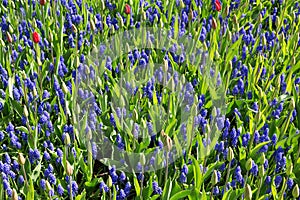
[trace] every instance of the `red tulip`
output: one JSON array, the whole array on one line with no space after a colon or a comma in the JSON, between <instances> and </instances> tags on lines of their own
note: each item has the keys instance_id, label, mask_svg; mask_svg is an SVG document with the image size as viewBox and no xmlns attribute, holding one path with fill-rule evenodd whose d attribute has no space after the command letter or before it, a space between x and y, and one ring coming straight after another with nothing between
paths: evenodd
<instances>
[{"instance_id":1,"label":"red tulip","mask_svg":"<svg viewBox=\"0 0 300 200\"><path fill-rule=\"evenodd\" d=\"M125 11L124 9L125 14L128 14L126 15L130 14L131 10L131 8L127 3L125 6Z\"/></svg>"},{"instance_id":2,"label":"red tulip","mask_svg":"<svg viewBox=\"0 0 300 200\"><path fill-rule=\"evenodd\" d=\"M32 36L34 43L39 43L40 42L40 38L38 33L36 31L32 33Z\"/></svg>"},{"instance_id":3,"label":"red tulip","mask_svg":"<svg viewBox=\"0 0 300 200\"><path fill-rule=\"evenodd\" d=\"M215 6L217 11L221 11L222 7L221 6L220 0L215 0Z\"/></svg>"},{"instance_id":4,"label":"red tulip","mask_svg":"<svg viewBox=\"0 0 300 200\"><path fill-rule=\"evenodd\" d=\"M46 0L40 0L40 3L43 7L46 3Z\"/></svg>"}]
</instances>

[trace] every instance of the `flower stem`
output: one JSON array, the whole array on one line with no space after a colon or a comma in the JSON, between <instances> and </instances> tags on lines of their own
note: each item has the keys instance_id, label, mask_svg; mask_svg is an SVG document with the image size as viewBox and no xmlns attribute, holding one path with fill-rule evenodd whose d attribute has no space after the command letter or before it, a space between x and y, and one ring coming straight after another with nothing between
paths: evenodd
<instances>
[{"instance_id":1,"label":"flower stem","mask_svg":"<svg viewBox=\"0 0 300 200\"><path fill-rule=\"evenodd\" d=\"M296 161L295 159L296 163L298 159L300 154L300 142L299 144L298 151L296 157Z\"/></svg>"},{"instance_id":2,"label":"flower stem","mask_svg":"<svg viewBox=\"0 0 300 200\"><path fill-rule=\"evenodd\" d=\"M245 178L244 185L245 188L247 181L249 175L249 171L247 171Z\"/></svg>"},{"instance_id":3,"label":"flower stem","mask_svg":"<svg viewBox=\"0 0 300 200\"><path fill-rule=\"evenodd\" d=\"M210 197L210 200L213 200L213 187L215 186L212 186Z\"/></svg>"},{"instance_id":4,"label":"flower stem","mask_svg":"<svg viewBox=\"0 0 300 200\"><path fill-rule=\"evenodd\" d=\"M256 194L256 200L259 199L259 196L262 184L262 177L261 177L259 182L259 186L258 190Z\"/></svg>"},{"instance_id":5,"label":"flower stem","mask_svg":"<svg viewBox=\"0 0 300 200\"><path fill-rule=\"evenodd\" d=\"M26 172L24 166L25 165L22 165L22 169L24 176L25 181L27 189L28 189L28 182Z\"/></svg>"},{"instance_id":6,"label":"flower stem","mask_svg":"<svg viewBox=\"0 0 300 200\"><path fill-rule=\"evenodd\" d=\"M227 184L229 177L231 166L229 161L228 166L228 168L226 177L225 186L225 191L227 191Z\"/></svg>"},{"instance_id":7,"label":"flower stem","mask_svg":"<svg viewBox=\"0 0 300 200\"><path fill-rule=\"evenodd\" d=\"M168 161L169 153L167 150L166 162L166 166L165 179L165 183L167 183L168 175Z\"/></svg>"},{"instance_id":8,"label":"flower stem","mask_svg":"<svg viewBox=\"0 0 300 200\"><path fill-rule=\"evenodd\" d=\"M88 159L89 173L89 180L93 179L92 178L93 172L93 165L92 150L92 146L90 141L88 141Z\"/></svg>"},{"instance_id":9,"label":"flower stem","mask_svg":"<svg viewBox=\"0 0 300 200\"><path fill-rule=\"evenodd\" d=\"M143 194L142 196L143 187L144 175L143 177L144 173L144 166L142 166L142 171L141 184L140 195L140 199L143 200Z\"/></svg>"},{"instance_id":10,"label":"flower stem","mask_svg":"<svg viewBox=\"0 0 300 200\"><path fill-rule=\"evenodd\" d=\"M69 185L70 189L70 199L73 200L72 187L72 176L69 176L69 183L70 187Z\"/></svg>"}]
</instances>

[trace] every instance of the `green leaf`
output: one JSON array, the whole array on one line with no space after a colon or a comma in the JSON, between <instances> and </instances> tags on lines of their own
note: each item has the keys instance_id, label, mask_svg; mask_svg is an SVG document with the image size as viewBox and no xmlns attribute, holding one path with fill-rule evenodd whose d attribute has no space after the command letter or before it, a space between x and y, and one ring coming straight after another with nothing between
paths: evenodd
<instances>
[{"instance_id":1,"label":"green leaf","mask_svg":"<svg viewBox=\"0 0 300 200\"><path fill-rule=\"evenodd\" d=\"M223 200L228 200L229 198L230 193L231 195L232 189L231 189L227 191L226 191L223 196L222 199Z\"/></svg>"},{"instance_id":2,"label":"green leaf","mask_svg":"<svg viewBox=\"0 0 300 200\"><path fill-rule=\"evenodd\" d=\"M21 117L23 114L23 109L20 104L21 103L19 103L16 101L11 99L10 101L14 111L16 111L17 114Z\"/></svg>"},{"instance_id":3,"label":"green leaf","mask_svg":"<svg viewBox=\"0 0 300 200\"><path fill-rule=\"evenodd\" d=\"M156 92L153 92L153 104L156 105L158 104L158 100L156 94Z\"/></svg>"},{"instance_id":4,"label":"green leaf","mask_svg":"<svg viewBox=\"0 0 300 200\"><path fill-rule=\"evenodd\" d=\"M170 198L171 193L172 189L172 183L171 179L167 179L169 180L165 183L164 188L162 195L162 199L165 200L169 200Z\"/></svg>"},{"instance_id":5,"label":"green leaf","mask_svg":"<svg viewBox=\"0 0 300 200\"><path fill-rule=\"evenodd\" d=\"M33 182L31 178L29 178L28 182L29 180L28 187L29 185L28 190L26 196L26 200L33 200L34 198L34 189Z\"/></svg>"},{"instance_id":6,"label":"green leaf","mask_svg":"<svg viewBox=\"0 0 300 200\"><path fill-rule=\"evenodd\" d=\"M207 200L207 195L206 194L204 184L203 186L200 199L203 200Z\"/></svg>"},{"instance_id":7,"label":"green leaf","mask_svg":"<svg viewBox=\"0 0 300 200\"><path fill-rule=\"evenodd\" d=\"M141 191L139 183L136 176L134 176L134 185L137 196L140 196L140 191Z\"/></svg>"},{"instance_id":8,"label":"green leaf","mask_svg":"<svg viewBox=\"0 0 300 200\"><path fill-rule=\"evenodd\" d=\"M191 190L183 190L185 191L181 191L177 193L170 198L170 200L176 200L184 198L191 194Z\"/></svg>"},{"instance_id":9,"label":"green leaf","mask_svg":"<svg viewBox=\"0 0 300 200\"><path fill-rule=\"evenodd\" d=\"M85 200L86 198L86 191L84 190L81 194L76 196L75 200Z\"/></svg>"},{"instance_id":10,"label":"green leaf","mask_svg":"<svg viewBox=\"0 0 300 200\"><path fill-rule=\"evenodd\" d=\"M142 193L143 199L149 199L153 191L152 184L152 177L151 175L147 184L148 186L142 190Z\"/></svg>"},{"instance_id":11,"label":"green leaf","mask_svg":"<svg viewBox=\"0 0 300 200\"><path fill-rule=\"evenodd\" d=\"M265 200L267 196L268 197L270 195L266 194L262 196L257 200Z\"/></svg>"},{"instance_id":12,"label":"green leaf","mask_svg":"<svg viewBox=\"0 0 300 200\"><path fill-rule=\"evenodd\" d=\"M178 36L179 26L179 22L178 24L179 18L178 19L178 14L177 12L175 16L174 31L174 39L176 40Z\"/></svg>"},{"instance_id":13,"label":"green leaf","mask_svg":"<svg viewBox=\"0 0 300 200\"><path fill-rule=\"evenodd\" d=\"M161 196L159 195L158 194L153 196L149 199L151 200L155 200L159 198Z\"/></svg>"},{"instance_id":14,"label":"green leaf","mask_svg":"<svg viewBox=\"0 0 300 200\"><path fill-rule=\"evenodd\" d=\"M269 141L265 141L267 142L263 142L255 146L250 152L251 157L254 157L257 152L265 145L271 142Z\"/></svg>"},{"instance_id":15,"label":"green leaf","mask_svg":"<svg viewBox=\"0 0 300 200\"><path fill-rule=\"evenodd\" d=\"M37 182L36 181L40 176L41 168L42 166L40 161L39 164L36 166L31 175L31 178L33 182Z\"/></svg>"},{"instance_id":16,"label":"green leaf","mask_svg":"<svg viewBox=\"0 0 300 200\"><path fill-rule=\"evenodd\" d=\"M241 189L233 190L230 195L229 199L232 200L241 199L240 195L241 197L242 193L243 195L245 190L244 188Z\"/></svg>"},{"instance_id":17,"label":"green leaf","mask_svg":"<svg viewBox=\"0 0 300 200\"><path fill-rule=\"evenodd\" d=\"M168 21L170 25L171 21L173 14L173 9L175 1L176 0L171 0L170 4L169 2L168 16Z\"/></svg>"},{"instance_id":18,"label":"green leaf","mask_svg":"<svg viewBox=\"0 0 300 200\"><path fill-rule=\"evenodd\" d=\"M239 47L241 43L242 39L242 37L241 37L232 45L231 46L228 50L228 52L226 56L226 67L230 60L231 61L233 59L234 55L236 55L238 53Z\"/></svg>"},{"instance_id":19,"label":"green leaf","mask_svg":"<svg viewBox=\"0 0 300 200\"><path fill-rule=\"evenodd\" d=\"M0 199L4 199L4 195L3 182L2 177L0 177Z\"/></svg>"},{"instance_id":20,"label":"green leaf","mask_svg":"<svg viewBox=\"0 0 300 200\"><path fill-rule=\"evenodd\" d=\"M170 122L165 131L165 132L168 136L170 131L176 124L177 123L177 119L175 119L171 121L171 124Z\"/></svg>"},{"instance_id":21,"label":"green leaf","mask_svg":"<svg viewBox=\"0 0 300 200\"><path fill-rule=\"evenodd\" d=\"M59 44L60 48L60 52L62 53L64 48L63 43L63 26L62 26L64 19L64 15L60 15L59 19L60 17L60 22L58 22L62 25L58 28L60 29L59 32L59 36L60 46ZM62 4L61 6L60 4L60 9L63 10Z\"/></svg>"},{"instance_id":22,"label":"green leaf","mask_svg":"<svg viewBox=\"0 0 300 200\"><path fill-rule=\"evenodd\" d=\"M213 163L210 165L209 165L207 170L203 177L203 181L204 181L208 178L212 176L212 174L213 170L218 168L224 163L220 162L217 162L219 163Z\"/></svg>"},{"instance_id":23,"label":"green leaf","mask_svg":"<svg viewBox=\"0 0 300 200\"><path fill-rule=\"evenodd\" d=\"M195 187L198 190L200 190L202 181L202 174L200 168L200 166L197 160L193 157L191 157L193 164L194 177Z\"/></svg>"},{"instance_id":24,"label":"green leaf","mask_svg":"<svg viewBox=\"0 0 300 200\"><path fill-rule=\"evenodd\" d=\"M274 184L271 184L271 188L272 194L275 199L277 199L277 192L276 188Z\"/></svg>"},{"instance_id":25,"label":"green leaf","mask_svg":"<svg viewBox=\"0 0 300 200\"><path fill-rule=\"evenodd\" d=\"M171 193L171 197L177 193L181 191L182 191L182 189L178 183L176 182L178 181L174 181L174 184L172 185L174 185Z\"/></svg>"},{"instance_id":26,"label":"green leaf","mask_svg":"<svg viewBox=\"0 0 300 200\"><path fill-rule=\"evenodd\" d=\"M113 200L116 200L117 198L117 193L115 185L113 185Z\"/></svg>"},{"instance_id":27,"label":"green leaf","mask_svg":"<svg viewBox=\"0 0 300 200\"><path fill-rule=\"evenodd\" d=\"M80 161L78 162L81 170L85 173L83 174L88 174L88 168L84 161L84 159L81 153L78 159ZM78 153L77 149L76 150Z\"/></svg>"},{"instance_id":28,"label":"green leaf","mask_svg":"<svg viewBox=\"0 0 300 200\"><path fill-rule=\"evenodd\" d=\"M9 96L13 99L14 99L13 95L13 91L14 79L13 77L9 77L8 82Z\"/></svg>"},{"instance_id":29,"label":"green leaf","mask_svg":"<svg viewBox=\"0 0 300 200\"><path fill-rule=\"evenodd\" d=\"M85 182L85 186L90 187L95 187L100 181L99 180L101 179L95 178L91 181L87 182Z\"/></svg>"},{"instance_id":30,"label":"green leaf","mask_svg":"<svg viewBox=\"0 0 300 200\"><path fill-rule=\"evenodd\" d=\"M201 198L199 190L198 190L194 188L191 192L191 193L189 196L188 194L188 198L191 200L200 200Z\"/></svg>"}]
</instances>

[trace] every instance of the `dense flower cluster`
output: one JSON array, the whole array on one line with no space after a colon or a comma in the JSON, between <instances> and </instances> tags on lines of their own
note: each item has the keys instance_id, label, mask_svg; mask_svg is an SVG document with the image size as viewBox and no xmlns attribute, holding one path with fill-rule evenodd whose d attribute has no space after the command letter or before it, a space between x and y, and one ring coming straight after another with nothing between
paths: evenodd
<instances>
[{"instance_id":1,"label":"dense flower cluster","mask_svg":"<svg viewBox=\"0 0 300 200\"><path fill-rule=\"evenodd\" d=\"M300 152L299 140L300 112L299 30L300 2L279 0L265 1L178 0L169 2L154 0L115 1L105 0L100 1L68 0L13 1L1 0L0 5L0 149L0 199L84 198L107 199L133 199L136 195L145 199L155 198L170 199L172 195L192 199L204 198L199 193L218 199L232 197L250 199L255 196L267 199L299 199L298 177L300 173L298 160ZM167 39L175 44L162 49L150 48L139 49L130 47L140 41L126 41L126 52L117 59L107 52L122 44L110 44L106 47L102 42L119 32L136 29L141 31L146 25L157 30L164 28L168 30ZM105 151L117 156L125 169L118 170L113 162L107 166L98 160ZM127 151L135 153L151 153L150 158L136 158L137 164L123 155ZM130 77L122 84L124 91L118 92L118 82L122 82L123 74L135 76L139 82ZM154 35L146 33L147 42L153 46L157 45ZM226 109L220 105L222 98L217 95L220 89L225 98ZM94 52L101 57L100 61L93 60ZM187 46L180 41L194 41ZM113 143L117 147L115 152L111 151ZM153 172L159 164L164 167ZM179 140L189 148L184 149ZM205 67L211 62L214 67ZM125 167L132 169L129 173Z\"/></svg>"}]
</instances>

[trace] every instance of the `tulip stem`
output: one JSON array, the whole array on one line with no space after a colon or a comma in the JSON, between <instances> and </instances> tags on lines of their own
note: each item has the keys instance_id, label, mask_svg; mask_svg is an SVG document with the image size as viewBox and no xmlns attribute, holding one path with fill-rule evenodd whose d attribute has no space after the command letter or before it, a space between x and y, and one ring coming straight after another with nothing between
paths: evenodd
<instances>
[{"instance_id":1,"label":"tulip stem","mask_svg":"<svg viewBox=\"0 0 300 200\"><path fill-rule=\"evenodd\" d=\"M227 191L227 184L229 177L231 166L229 161L228 166L228 168L226 177L225 186L225 191Z\"/></svg>"},{"instance_id":2,"label":"tulip stem","mask_svg":"<svg viewBox=\"0 0 300 200\"><path fill-rule=\"evenodd\" d=\"M167 150L166 161L166 166L165 179L165 183L167 183L168 175L168 160L169 154L168 156L169 152Z\"/></svg>"},{"instance_id":3,"label":"tulip stem","mask_svg":"<svg viewBox=\"0 0 300 200\"><path fill-rule=\"evenodd\" d=\"M88 141L88 158L89 174L89 180L91 180L93 175L93 163L92 150L92 146L91 141Z\"/></svg>"},{"instance_id":4,"label":"tulip stem","mask_svg":"<svg viewBox=\"0 0 300 200\"><path fill-rule=\"evenodd\" d=\"M44 9L45 6L42 6L42 10L41 8L42 12L42 18L43 24L45 27L45 37L48 38L47 36L48 36L47 26L46 26L44 13L45 11L44 12L45 7ZM46 13L47 13L47 12L46 11Z\"/></svg>"},{"instance_id":5,"label":"tulip stem","mask_svg":"<svg viewBox=\"0 0 300 200\"><path fill-rule=\"evenodd\" d=\"M204 173L204 169L206 165L206 157L204 157L203 164L203 168L202 173Z\"/></svg>"},{"instance_id":6,"label":"tulip stem","mask_svg":"<svg viewBox=\"0 0 300 200\"><path fill-rule=\"evenodd\" d=\"M51 200L52 200L52 195L51 197L50 191L48 192L49 198Z\"/></svg>"},{"instance_id":7,"label":"tulip stem","mask_svg":"<svg viewBox=\"0 0 300 200\"><path fill-rule=\"evenodd\" d=\"M65 145L65 149L66 161L68 158L68 145Z\"/></svg>"},{"instance_id":8,"label":"tulip stem","mask_svg":"<svg viewBox=\"0 0 300 200\"><path fill-rule=\"evenodd\" d=\"M142 194L143 188L144 174L144 166L142 166L142 171L141 184L140 195L140 199L143 200L143 195Z\"/></svg>"},{"instance_id":9,"label":"tulip stem","mask_svg":"<svg viewBox=\"0 0 300 200\"><path fill-rule=\"evenodd\" d=\"M25 165L22 165L22 169L24 176L25 181L27 189L28 189L28 182L26 172L24 166Z\"/></svg>"},{"instance_id":10,"label":"tulip stem","mask_svg":"<svg viewBox=\"0 0 300 200\"><path fill-rule=\"evenodd\" d=\"M73 200L72 187L72 176L69 176L69 183L70 187L69 185L70 189L70 199Z\"/></svg>"},{"instance_id":11,"label":"tulip stem","mask_svg":"<svg viewBox=\"0 0 300 200\"><path fill-rule=\"evenodd\" d=\"M299 144L298 151L296 157L296 161L295 159L296 163L298 159L300 154L300 142Z\"/></svg>"},{"instance_id":12,"label":"tulip stem","mask_svg":"<svg viewBox=\"0 0 300 200\"><path fill-rule=\"evenodd\" d=\"M210 196L210 200L213 200L213 186L214 188L213 184L212 187Z\"/></svg>"},{"instance_id":13,"label":"tulip stem","mask_svg":"<svg viewBox=\"0 0 300 200\"><path fill-rule=\"evenodd\" d=\"M258 190L256 194L256 200L259 199L259 196L262 184L263 178L262 176L259 181L259 186Z\"/></svg>"},{"instance_id":14,"label":"tulip stem","mask_svg":"<svg viewBox=\"0 0 300 200\"><path fill-rule=\"evenodd\" d=\"M249 175L249 171L247 171L245 178L244 184L244 188L246 186L248 177Z\"/></svg>"}]
</instances>

